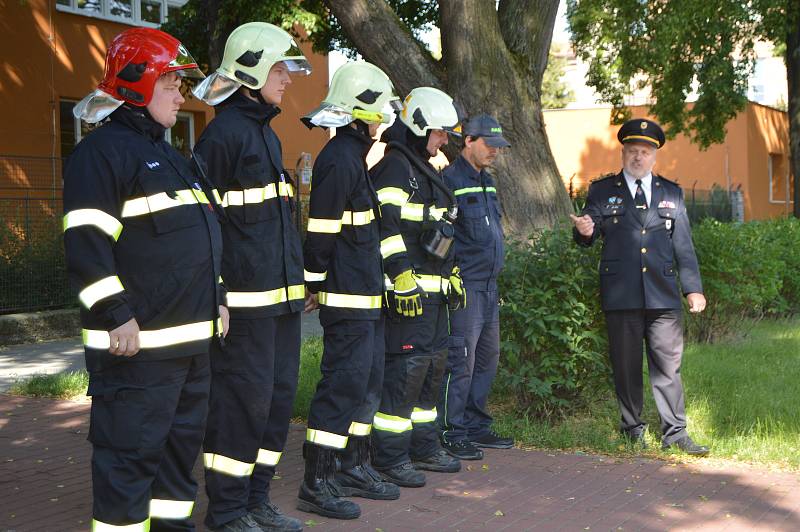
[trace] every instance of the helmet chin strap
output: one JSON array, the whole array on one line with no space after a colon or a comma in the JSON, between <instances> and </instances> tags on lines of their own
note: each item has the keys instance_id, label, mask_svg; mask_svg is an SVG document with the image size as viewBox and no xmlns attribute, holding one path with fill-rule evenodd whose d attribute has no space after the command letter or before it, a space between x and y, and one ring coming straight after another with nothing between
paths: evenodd
<instances>
[{"instance_id":1,"label":"helmet chin strap","mask_svg":"<svg viewBox=\"0 0 800 532\"><path fill-rule=\"evenodd\" d=\"M365 122L361 120L356 120L352 123L354 123L356 127L356 130L367 137L371 138L371 136L369 130L369 125Z\"/></svg>"},{"instance_id":2,"label":"helmet chin strap","mask_svg":"<svg viewBox=\"0 0 800 532\"><path fill-rule=\"evenodd\" d=\"M268 105L264 98L263 97L260 90L252 89L248 89L249 91L250 96L256 99L257 101L263 105Z\"/></svg>"}]
</instances>

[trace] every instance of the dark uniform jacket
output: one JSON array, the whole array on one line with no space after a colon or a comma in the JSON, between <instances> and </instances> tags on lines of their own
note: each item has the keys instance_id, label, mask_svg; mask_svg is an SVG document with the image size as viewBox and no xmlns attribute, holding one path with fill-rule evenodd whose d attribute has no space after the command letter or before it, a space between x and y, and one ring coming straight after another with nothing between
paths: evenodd
<instances>
[{"instance_id":1,"label":"dark uniform jacket","mask_svg":"<svg viewBox=\"0 0 800 532\"><path fill-rule=\"evenodd\" d=\"M111 115L111 121L89 134L77 147L66 163L64 176L64 240L68 273L79 293L87 369L98 370L124 358L108 354L109 332L135 317L140 329L141 350L130 361L162 359L206 353L218 322L218 304L224 303L224 295L217 282L220 271L222 241L217 217L201 187L195 169L164 140L164 128L143 113L123 106Z\"/></svg>"},{"instance_id":2,"label":"dark uniform jacket","mask_svg":"<svg viewBox=\"0 0 800 532\"><path fill-rule=\"evenodd\" d=\"M383 291L383 278L379 247L379 212L377 198L370 182L365 160L372 143L372 139L350 127L337 127L336 134L325 146L315 161L311 187L307 234L304 246L305 280L310 291L318 294L321 322L329 323L338 319L379 319L381 314Z\"/></svg>"},{"instance_id":3,"label":"dark uniform jacket","mask_svg":"<svg viewBox=\"0 0 800 532\"><path fill-rule=\"evenodd\" d=\"M372 168L370 173L381 204L381 249L386 277L387 288L391 293L394 279L402 272L412 270L422 278L418 282L428 295L423 304L443 304L442 294L446 289L446 283L452 268L452 248L448 259L442 260L426 252L419 241L422 233L429 228L431 222L439 219L447 211L448 199L444 193L433 185L428 177L412 164L404 153L387 147L384 157ZM382 140L404 142L407 137L405 125L397 119L394 125L384 133ZM418 162L427 166L433 174L438 172L427 160L418 156Z\"/></svg>"},{"instance_id":4,"label":"dark uniform jacket","mask_svg":"<svg viewBox=\"0 0 800 532\"><path fill-rule=\"evenodd\" d=\"M280 141L269 123L280 111L277 107L256 102L236 93L218 107L218 112L198 140L195 152L206 166L208 177L217 190L226 214L226 220L222 228L224 243L222 278L228 293L228 306L233 317L269 317L302 310L304 298L301 240L293 221L293 188L282 162Z\"/></svg>"},{"instance_id":5,"label":"dark uniform jacket","mask_svg":"<svg viewBox=\"0 0 800 532\"><path fill-rule=\"evenodd\" d=\"M600 274L602 306L605 311L636 309L681 309L681 300L676 273L680 274L680 282L683 294L703 292L682 190L677 184L654 174L652 178L651 199L643 222L636 208L622 172L594 181L589 189L587 202L582 214L589 214L596 224L592 238L584 239L574 230L575 241L588 247L599 237L603 238L602 256L599 269Z\"/></svg>"},{"instance_id":6,"label":"dark uniform jacket","mask_svg":"<svg viewBox=\"0 0 800 532\"><path fill-rule=\"evenodd\" d=\"M460 268L464 286L478 290L497 290L497 278L504 264L504 235L501 221L502 217L494 181L485 170L478 172L463 156L459 157L443 171L444 180L458 200L458 216L455 226L455 262Z\"/></svg>"}]
</instances>

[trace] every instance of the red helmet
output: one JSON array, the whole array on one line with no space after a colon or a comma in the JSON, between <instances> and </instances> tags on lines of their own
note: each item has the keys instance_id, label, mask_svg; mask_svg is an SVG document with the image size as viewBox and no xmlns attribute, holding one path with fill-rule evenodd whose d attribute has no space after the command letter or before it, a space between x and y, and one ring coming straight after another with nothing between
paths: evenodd
<instances>
[{"instance_id":1,"label":"red helmet","mask_svg":"<svg viewBox=\"0 0 800 532\"><path fill-rule=\"evenodd\" d=\"M150 102L156 82L161 75L170 72L176 72L179 76L201 79L205 77L194 60L183 45L176 39L167 33L152 28L132 28L117 35L111 43L107 51L104 76L97 89L76 105L73 111L76 117L92 122L100 121L125 102L138 106L145 106Z\"/></svg>"}]
</instances>

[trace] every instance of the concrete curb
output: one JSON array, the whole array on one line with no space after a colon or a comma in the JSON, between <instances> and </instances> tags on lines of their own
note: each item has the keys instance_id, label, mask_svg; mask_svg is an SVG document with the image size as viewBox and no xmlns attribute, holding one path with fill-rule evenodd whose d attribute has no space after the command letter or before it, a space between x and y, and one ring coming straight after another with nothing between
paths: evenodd
<instances>
[{"instance_id":1,"label":"concrete curb","mask_svg":"<svg viewBox=\"0 0 800 532\"><path fill-rule=\"evenodd\" d=\"M81 331L79 310L77 308L27 313L0 315L0 346L30 343L79 336Z\"/></svg>"}]
</instances>

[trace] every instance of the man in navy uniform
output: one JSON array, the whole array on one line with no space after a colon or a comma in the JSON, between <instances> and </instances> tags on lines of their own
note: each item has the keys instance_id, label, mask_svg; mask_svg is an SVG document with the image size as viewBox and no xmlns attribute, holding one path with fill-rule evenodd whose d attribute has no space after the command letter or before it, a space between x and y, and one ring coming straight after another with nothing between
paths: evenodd
<instances>
[{"instance_id":1,"label":"man in navy uniform","mask_svg":"<svg viewBox=\"0 0 800 532\"><path fill-rule=\"evenodd\" d=\"M645 425L641 418L643 402L642 347L646 347L650 380L661 421L662 449L674 447L692 455L707 455L710 449L693 442L687 432L683 390L680 373L683 344L681 291L687 299L689 312L700 313L706 305L682 190L677 184L652 173L658 149L664 145L666 135L657 123L645 119L634 119L625 123L617 134L622 146L623 171L594 181L589 189L587 203L580 217L571 215L576 243L588 247L600 236L604 239L600 269L601 299L606 318L610 356L616 393L621 413L621 432L633 441L645 446ZM680 292L676 272L680 278Z\"/></svg>"},{"instance_id":2,"label":"man in navy uniform","mask_svg":"<svg viewBox=\"0 0 800 532\"><path fill-rule=\"evenodd\" d=\"M499 300L496 282L504 262L504 236L501 220L501 212L494 181L487 170L494 161L500 149L510 147L510 143L502 136L502 128L495 118L482 114L472 118L463 125L464 145L460 156L442 172L446 182L458 200L458 218L455 224L455 261L459 266L468 305L451 313L447 370L442 384L438 412L443 447L453 456L466 460L475 460L484 457L480 447L505 449L513 446L513 439L501 436L491 430L492 418L487 407L487 401L497 369L500 351Z\"/></svg>"}]
</instances>

